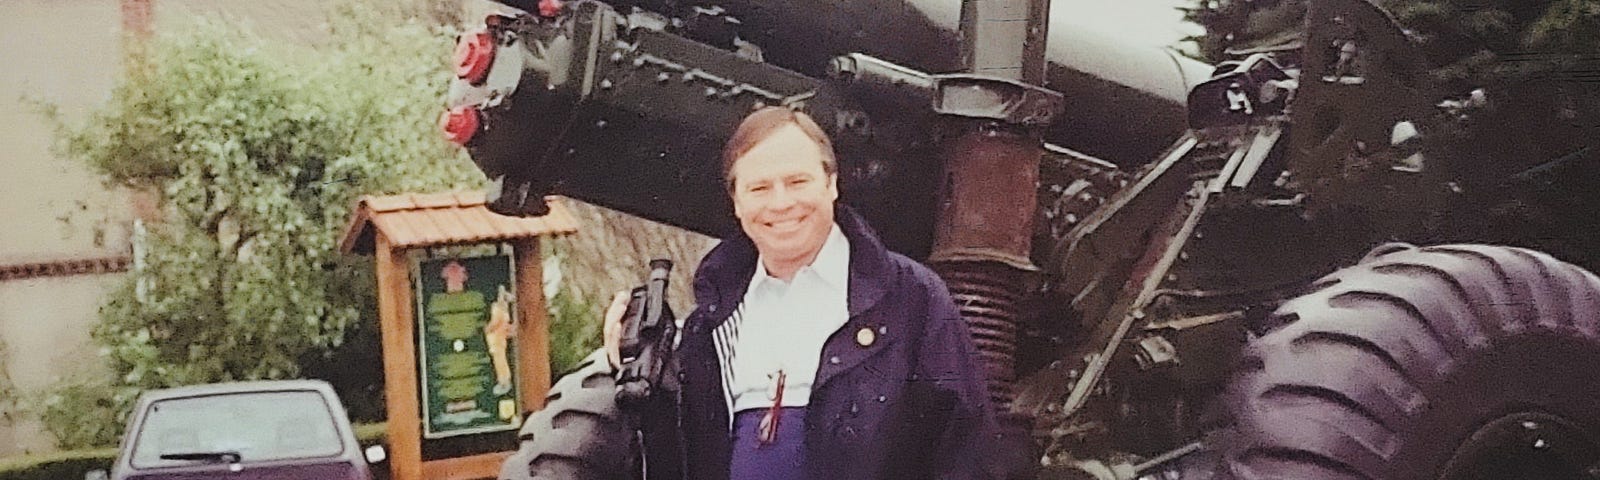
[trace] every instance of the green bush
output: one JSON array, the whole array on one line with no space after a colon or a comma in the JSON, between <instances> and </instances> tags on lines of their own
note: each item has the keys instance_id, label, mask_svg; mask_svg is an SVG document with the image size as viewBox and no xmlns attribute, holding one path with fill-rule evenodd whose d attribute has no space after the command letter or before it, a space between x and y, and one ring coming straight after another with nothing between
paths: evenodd
<instances>
[{"instance_id":1,"label":"green bush","mask_svg":"<svg viewBox=\"0 0 1600 480\"><path fill-rule=\"evenodd\" d=\"M126 414L123 405L131 406L138 396L137 389L113 386L96 379L75 378L67 380L42 398L27 402L29 413L36 414L41 422L56 440L57 446L68 449L84 449L114 445L120 437Z\"/></svg>"},{"instance_id":2,"label":"green bush","mask_svg":"<svg viewBox=\"0 0 1600 480\"><path fill-rule=\"evenodd\" d=\"M564 289L549 299L550 311L550 345L549 345L552 381L576 369L579 362L601 346L601 316L603 305L591 299L585 298L569 289Z\"/></svg>"},{"instance_id":3,"label":"green bush","mask_svg":"<svg viewBox=\"0 0 1600 480\"><path fill-rule=\"evenodd\" d=\"M368 353L376 350L376 309L371 289L371 260L341 256L335 244L359 195L477 188L484 181L462 151L442 139L435 123L451 74L447 66L454 35L420 13L372 9L347 1L329 18L330 40L316 45L273 42L234 26L201 19L181 28L165 28L148 48L149 56L125 74L108 101L83 124L63 127L60 147L67 156L90 166L109 184L158 192L161 218L136 239L142 256L123 284L108 295L92 334L114 375L96 387L81 383L46 395L43 421L65 449L110 445L116 441L121 419L140 390L225 381L296 378L338 369L306 370L307 364L331 358L348 341L360 341ZM381 374L335 379L340 393L356 401L357 418L372 419L381 390Z\"/></svg>"}]
</instances>

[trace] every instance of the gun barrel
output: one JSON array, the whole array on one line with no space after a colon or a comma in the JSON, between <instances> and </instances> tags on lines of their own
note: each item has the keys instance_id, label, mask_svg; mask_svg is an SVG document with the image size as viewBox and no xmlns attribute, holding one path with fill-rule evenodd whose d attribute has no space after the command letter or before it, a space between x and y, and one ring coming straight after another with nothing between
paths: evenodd
<instances>
[{"instance_id":1,"label":"gun barrel","mask_svg":"<svg viewBox=\"0 0 1600 480\"><path fill-rule=\"evenodd\" d=\"M938 167L924 160L933 153L931 109L876 109L870 103L890 100L849 94L827 75L834 59L857 52L930 74L960 72L959 3L947 0L796 0L788 1L730 0L717 3L718 16L736 35L694 26L708 23L702 8L664 0L602 3L584 0L569 2L558 19L527 15L530 20L500 38L483 87L459 79L452 87L453 105L482 105L482 128L466 144L481 169L503 183L491 208L505 214L542 214L542 195L555 192L720 238L736 231L717 160L722 142L752 105L800 104L835 137L843 199L867 217L891 248L918 258L927 253ZM1159 48L1122 44L1070 26L1071 8L1051 9L1045 87L1061 92L1068 109L1045 133L1045 141L1129 167L1150 161L1185 129L1186 92L1209 76L1210 67ZM759 57L719 43L734 38L760 48Z\"/></svg>"},{"instance_id":2,"label":"gun barrel","mask_svg":"<svg viewBox=\"0 0 1600 480\"><path fill-rule=\"evenodd\" d=\"M1072 16L1082 14L1065 5L1051 9L1046 54L1046 87L1060 92L1067 98L1068 114L1047 133L1047 141L1121 164L1151 160L1184 130L1185 101L1188 90L1209 78L1213 67L1160 47L1128 44L1078 27ZM933 74L963 71L959 26L961 2L949 0L853 0L845 3L832 0L720 0L715 6L726 11L720 16L738 20L734 31L741 39L761 48L763 60L813 78L826 78L829 64L836 57L858 52ZM611 1L620 11L632 6L680 18L690 17L677 0ZM535 0L520 0L509 4L537 12Z\"/></svg>"}]
</instances>

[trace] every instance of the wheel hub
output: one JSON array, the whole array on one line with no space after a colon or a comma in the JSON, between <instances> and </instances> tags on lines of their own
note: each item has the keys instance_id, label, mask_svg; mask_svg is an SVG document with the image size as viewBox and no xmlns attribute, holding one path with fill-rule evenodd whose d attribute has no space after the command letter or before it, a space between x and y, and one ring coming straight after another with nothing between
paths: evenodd
<instances>
[{"instance_id":1,"label":"wheel hub","mask_svg":"<svg viewBox=\"0 0 1600 480\"><path fill-rule=\"evenodd\" d=\"M1521 412L1498 418L1482 426L1457 448L1440 477L1444 480L1534 479L1600 479L1600 445L1594 437L1572 422L1556 415L1532 412Z\"/></svg>"}]
</instances>

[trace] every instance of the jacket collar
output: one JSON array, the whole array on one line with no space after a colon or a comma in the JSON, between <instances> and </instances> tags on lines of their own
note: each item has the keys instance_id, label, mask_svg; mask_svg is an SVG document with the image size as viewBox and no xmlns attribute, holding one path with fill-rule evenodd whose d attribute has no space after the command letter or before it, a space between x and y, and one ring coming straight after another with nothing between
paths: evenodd
<instances>
[{"instance_id":1,"label":"jacket collar","mask_svg":"<svg viewBox=\"0 0 1600 480\"><path fill-rule=\"evenodd\" d=\"M708 253L697 270L695 286L697 304L713 307L710 328L718 326L741 300L756 270L758 253L752 241L741 231L725 239ZM869 225L847 205L835 204L835 221L848 241L850 253L849 260L847 308L850 316L855 317L875 305L884 295L888 287L887 283L893 273L887 250Z\"/></svg>"}]
</instances>

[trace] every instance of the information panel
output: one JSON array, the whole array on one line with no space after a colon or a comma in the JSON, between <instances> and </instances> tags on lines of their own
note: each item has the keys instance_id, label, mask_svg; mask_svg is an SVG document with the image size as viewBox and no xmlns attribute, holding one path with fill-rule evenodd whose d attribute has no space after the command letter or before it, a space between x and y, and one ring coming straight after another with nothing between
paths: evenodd
<instances>
[{"instance_id":1,"label":"information panel","mask_svg":"<svg viewBox=\"0 0 1600 480\"><path fill-rule=\"evenodd\" d=\"M426 259L417 262L416 289L424 438L432 438L517 429L521 423L515 373L515 306L512 256L507 252L490 256Z\"/></svg>"}]
</instances>

